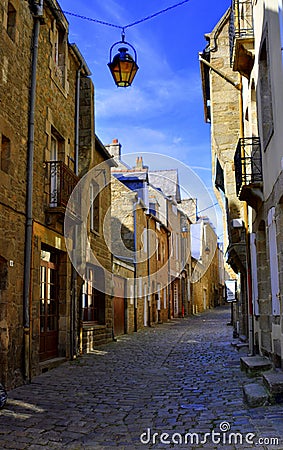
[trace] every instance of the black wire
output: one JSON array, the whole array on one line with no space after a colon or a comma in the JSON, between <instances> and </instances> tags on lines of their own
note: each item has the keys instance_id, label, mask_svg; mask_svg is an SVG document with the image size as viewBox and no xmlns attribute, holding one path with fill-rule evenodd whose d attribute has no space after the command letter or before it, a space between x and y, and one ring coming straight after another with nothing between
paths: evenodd
<instances>
[{"instance_id":1,"label":"black wire","mask_svg":"<svg viewBox=\"0 0 283 450\"><path fill-rule=\"evenodd\" d=\"M148 20L153 18L159 15L168 11L184 4L190 1L191 0L183 0L183 1L162 10L146 17L142 19L138 20L123 27L125 29L131 27Z\"/></svg>"},{"instance_id":2,"label":"black wire","mask_svg":"<svg viewBox=\"0 0 283 450\"><path fill-rule=\"evenodd\" d=\"M208 207L206 207L206 208L199 211L197 212L199 213L203 212L209 209L214 207L214 206L218 205L218 203L214 203L214 204Z\"/></svg>"},{"instance_id":3,"label":"black wire","mask_svg":"<svg viewBox=\"0 0 283 450\"><path fill-rule=\"evenodd\" d=\"M58 11L62 11L64 14L79 18L85 20L86 20L97 23L107 26L116 28L124 30L151 19L156 17L157 16L166 12L182 5L190 1L191 0L183 0L183 1L164 9L159 11L144 18L131 23L125 26L122 26L114 24L104 21L88 17L71 12L62 10L58 10Z\"/></svg>"},{"instance_id":4,"label":"black wire","mask_svg":"<svg viewBox=\"0 0 283 450\"><path fill-rule=\"evenodd\" d=\"M119 29L123 29L123 27L118 25L113 24L103 21L96 19L91 18L84 16L71 12L62 10L63 13L67 15L73 16L81 19L90 21L94 22L111 27L114 27Z\"/></svg>"}]
</instances>

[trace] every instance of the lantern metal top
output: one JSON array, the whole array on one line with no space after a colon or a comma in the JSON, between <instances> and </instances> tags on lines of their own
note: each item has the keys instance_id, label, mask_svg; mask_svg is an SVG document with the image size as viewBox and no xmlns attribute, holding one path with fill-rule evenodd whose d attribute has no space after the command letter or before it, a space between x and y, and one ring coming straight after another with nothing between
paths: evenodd
<instances>
[{"instance_id":1,"label":"lantern metal top","mask_svg":"<svg viewBox=\"0 0 283 450\"><path fill-rule=\"evenodd\" d=\"M125 33L123 29L122 34L122 40L115 43L111 46L110 51L110 61L108 64L108 66L115 82L118 87L126 87L130 86L139 68L137 64L137 55L135 50L133 46L129 43L125 41ZM114 47L120 44L124 44L118 49L118 53L112 58L112 51ZM133 58L128 52L128 48L125 46L129 46L133 50L134 56Z\"/></svg>"}]
</instances>

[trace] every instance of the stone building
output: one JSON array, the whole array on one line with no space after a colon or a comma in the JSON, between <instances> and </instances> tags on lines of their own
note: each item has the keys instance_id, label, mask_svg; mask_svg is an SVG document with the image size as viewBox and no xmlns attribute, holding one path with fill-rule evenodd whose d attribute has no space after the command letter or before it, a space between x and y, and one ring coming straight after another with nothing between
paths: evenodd
<instances>
[{"instance_id":1,"label":"stone building","mask_svg":"<svg viewBox=\"0 0 283 450\"><path fill-rule=\"evenodd\" d=\"M112 172L115 177L136 194L145 207L146 226L144 232L144 245L147 251L147 259L146 274L143 280L137 278L138 297L143 294L144 304L143 308L144 320L143 326L165 321L173 317L181 317L191 312L190 293L191 260L190 255L190 222L187 213L178 208L178 204L181 204L180 190L177 170L165 170L152 171L144 165L141 157L137 157L136 166L131 168L121 162L121 146L116 139L106 148L119 162L119 167ZM117 193L122 189L113 183L113 195L112 216L119 217L124 214L124 219L122 230L124 234L124 228L132 230L133 225L129 226L129 220L131 223L131 206L128 214L124 213L129 193L123 187L123 193ZM120 199L117 206L113 208L117 194ZM117 239L113 239L114 246Z\"/></svg>"},{"instance_id":2,"label":"stone building","mask_svg":"<svg viewBox=\"0 0 283 450\"><path fill-rule=\"evenodd\" d=\"M229 9L223 16L211 32L205 35L207 45L200 55L200 61L203 93L205 117L206 122L211 124L211 133L212 175L215 195L222 210L222 216L224 227L224 252L227 256L227 264L226 268L230 273L230 277L238 277L239 294L237 309L234 316L238 331L242 335L248 337L249 330L248 315L248 270L246 256L247 243L246 238L247 216L247 209L244 203L237 197L234 160L235 149L242 131L240 115L241 105L241 87L242 79L241 75L233 70L230 61L230 45L229 34L231 10Z\"/></svg>"},{"instance_id":3,"label":"stone building","mask_svg":"<svg viewBox=\"0 0 283 450\"><path fill-rule=\"evenodd\" d=\"M246 4L243 17L238 27L241 34L243 34L243 28L251 15L253 20L249 30L249 39L245 38L242 44L248 57L238 67L242 59L236 48L237 40L235 39L234 61L235 69L240 70L244 77L243 90L243 112L244 134L243 139L235 151L235 169L238 197L248 205L250 255L252 279L253 320L251 333L253 340L252 345L255 351L270 357L276 367L283 367L282 299L283 283L282 231L283 227L283 164L282 135L283 99L281 88L283 79L282 68L282 20L282 3L274 0L266 2L260 1ZM235 4L233 10L235 15L237 4ZM237 29L235 24L235 34Z\"/></svg>"},{"instance_id":4,"label":"stone building","mask_svg":"<svg viewBox=\"0 0 283 450\"><path fill-rule=\"evenodd\" d=\"M220 257L222 253L217 243L217 236L214 228L208 218L199 218L196 223L191 225L192 268L191 285L192 305L193 313L199 313L219 305L223 303L224 284L223 269L223 265Z\"/></svg>"},{"instance_id":5,"label":"stone building","mask_svg":"<svg viewBox=\"0 0 283 450\"><path fill-rule=\"evenodd\" d=\"M1 362L0 369L0 381L9 388L21 384L23 377L22 369L23 347L23 280L25 253L24 239L26 224L26 180L28 133L28 119L30 64L30 48L32 40L33 19L26 2L19 1L11 2L7 0L0 3L0 30L1 34L0 57L1 70L0 83L0 100L1 104L0 115L1 162L0 167L0 258L0 355ZM21 33L24 27L26 30L25 34Z\"/></svg>"},{"instance_id":6,"label":"stone building","mask_svg":"<svg viewBox=\"0 0 283 450\"><path fill-rule=\"evenodd\" d=\"M120 166L112 171L115 179L112 184L112 206L113 246L114 256L118 255L121 260L133 261L135 265L135 281L132 289L134 293L134 301L137 309L135 313L135 329L154 324L168 319L167 285L168 281L168 239L169 229L159 218L156 197L152 195L153 189L149 186L148 177L148 168L143 165L142 158L137 158L136 167L130 168L121 162L120 146L116 141L106 148L120 160Z\"/></svg>"},{"instance_id":7,"label":"stone building","mask_svg":"<svg viewBox=\"0 0 283 450\"><path fill-rule=\"evenodd\" d=\"M208 54L213 67L209 73L202 61L204 98L210 102L213 141L218 122L230 121L235 115L235 127L228 128L229 165L234 169L233 192L226 190L227 176L223 162L219 160L221 167L227 205L237 197L241 203L244 213L228 224L238 236L238 247L246 259L240 258L245 269L246 275L241 284L242 290L248 292L249 332L250 351L270 357L276 367L282 367L283 356L282 310L282 291L283 287L282 266L282 162L283 158L282 145L282 117L283 113L282 78L282 2L271 0L267 2L249 0L245 1L233 0L231 8L226 13L213 32L208 36L209 44L202 56L208 61ZM229 82L222 81L221 103L225 99L230 100L230 107L221 111L217 109L219 95L213 80L222 78L214 70L215 66L227 69ZM231 79L240 82L236 90L230 83ZM209 113L206 101L205 112ZM224 88L230 84L229 92Z\"/></svg>"},{"instance_id":8,"label":"stone building","mask_svg":"<svg viewBox=\"0 0 283 450\"><path fill-rule=\"evenodd\" d=\"M149 172L149 179L151 184L156 188L161 190L166 197L166 206L165 219L168 227L171 233L169 243L169 293L168 300L169 318L177 317L181 317L183 313L182 306L181 272L181 214L177 204L181 202L180 187L178 177L178 171L174 169L170 169L168 170L157 170Z\"/></svg>"},{"instance_id":9,"label":"stone building","mask_svg":"<svg viewBox=\"0 0 283 450\"><path fill-rule=\"evenodd\" d=\"M0 6L0 24L1 34L0 57L1 64L0 95L1 104L0 121L1 154L0 201L0 274L0 322L1 358L0 379L8 389L68 358L74 357L83 346L82 341L86 341L84 322L85 302L87 297L97 302L92 311L92 325L99 324L107 338L112 338L112 309L111 296L103 294L103 290L96 291L93 282L87 296L83 284L83 278L87 281L92 269L88 267L87 272L78 277L68 256L75 248L75 235L64 238L64 218L69 197L82 175L98 164L111 157L94 133L94 119L93 88L88 67L77 47L68 42L68 23L56 0L44 0L44 7L36 1L27 2L23 0L4 0ZM110 186L101 193L103 199L92 205L93 219L88 218L91 246L98 249L104 268L111 270L111 256L102 233L103 216L110 205ZM80 224L80 207L74 213L74 223Z\"/></svg>"},{"instance_id":10,"label":"stone building","mask_svg":"<svg viewBox=\"0 0 283 450\"><path fill-rule=\"evenodd\" d=\"M155 314L155 320L159 322L166 322L169 316L170 294L170 284L171 280L170 275L170 239L171 233L167 217L168 198L165 196L161 190L150 184L149 187L149 213L153 221L155 221L156 245L156 271L155 275L156 283L156 300L157 314Z\"/></svg>"},{"instance_id":11,"label":"stone building","mask_svg":"<svg viewBox=\"0 0 283 450\"><path fill-rule=\"evenodd\" d=\"M123 290L119 292L114 286L114 328L115 336L126 333L137 331L144 326L145 304L147 300L144 295L143 284L147 282L148 269L147 252L145 245L144 237L147 232L146 208L142 200L138 197L137 193L128 187L113 175L111 184L112 192L111 221L112 238L113 268L114 281L118 282L123 285Z\"/></svg>"}]
</instances>

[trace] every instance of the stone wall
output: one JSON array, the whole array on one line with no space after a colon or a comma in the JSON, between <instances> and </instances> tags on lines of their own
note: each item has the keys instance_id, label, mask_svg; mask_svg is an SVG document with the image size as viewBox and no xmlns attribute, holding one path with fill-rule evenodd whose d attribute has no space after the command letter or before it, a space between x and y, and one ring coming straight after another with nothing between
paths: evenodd
<instances>
[{"instance_id":1,"label":"stone wall","mask_svg":"<svg viewBox=\"0 0 283 450\"><path fill-rule=\"evenodd\" d=\"M50 205L51 178L50 161L56 159L74 181L75 157L75 106L77 75L82 62L79 52L75 52L68 42L68 21L58 9L58 3L54 0L44 3L44 21L40 26L38 51L33 168L33 226L30 313L30 377L49 368L48 362L43 364L39 357L40 339L40 311L41 299L40 282L41 248L47 248L58 255L58 347L56 353L59 359L69 358L79 347L80 336L75 336L79 328L82 279L78 276L76 281L64 243L63 228L65 208L63 204ZM0 100L1 104L0 117L0 231L0 343L0 380L8 389L23 382L23 293L26 187L28 140L29 99L33 21L28 1L11 0L16 12L15 30L7 27L8 1L4 0L0 6L0 31L1 35L0 58ZM91 80L87 79L88 71L84 62L81 69L80 100L80 122L79 151L81 155L79 169L81 174L109 158L108 153L96 144L94 130L94 90ZM105 283L111 285L112 259L106 241L110 242L109 227L103 234L103 225L111 204L110 177L110 166L105 167L106 186L101 194L99 213L102 232L90 235L91 245L106 272ZM105 298L105 326L111 339L112 331L112 297L110 292ZM70 188L69 181L65 181L64 190ZM73 326L69 321L73 314ZM57 178L56 190L60 186Z\"/></svg>"},{"instance_id":2,"label":"stone wall","mask_svg":"<svg viewBox=\"0 0 283 450\"><path fill-rule=\"evenodd\" d=\"M22 351L23 333L23 278L24 256L25 214L26 182L28 105L30 72L30 52L33 22L27 2L13 0L12 3L16 11L16 25L13 33L9 35L7 27L8 0L3 0L0 5L0 34L1 38L0 53L0 149L1 153L0 174L0 247L1 274L0 291L0 381L9 389L22 383L22 376L21 367L23 355ZM24 28L26 33L21 33Z\"/></svg>"}]
</instances>

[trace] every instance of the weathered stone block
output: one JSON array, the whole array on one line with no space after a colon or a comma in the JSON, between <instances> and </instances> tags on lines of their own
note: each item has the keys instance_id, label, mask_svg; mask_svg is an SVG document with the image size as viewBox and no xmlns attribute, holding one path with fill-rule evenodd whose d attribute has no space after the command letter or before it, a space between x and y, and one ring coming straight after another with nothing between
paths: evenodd
<instances>
[{"instance_id":1,"label":"weathered stone block","mask_svg":"<svg viewBox=\"0 0 283 450\"><path fill-rule=\"evenodd\" d=\"M272 364L270 360L266 357L263 357L258 355L256 356L246 357L242 357L240 358L241 370L246 371L247 375L253 377L253 376L257 376L263 371L269 370L272 368Z\"/></svg>"},{"instance_id":2,"label":"weathered stone block","mask_svg":"<svg viewBox=\"0 0 283 450\"><path fill-rule=\"evenodd\" d=\"M264 383L268 390L270 395L270 401L273 403L283 403L283 372L278 370L278 371L269 372L264 374L263 375L263 379Z\"/></svg>"},{"instance_id":3,"label":"weathered stone block","mask_svg":"<svg viewBox=\"0 0 283 450\"><path fill-rule=\"evenodd\" d=\"M268 403L268 394L265 388L261 385L257 383L252 383L250 384L244 385L243 388L244 398L247 404L251 407L257 407L265 405Z\"/></svg>"}]
</instances>

